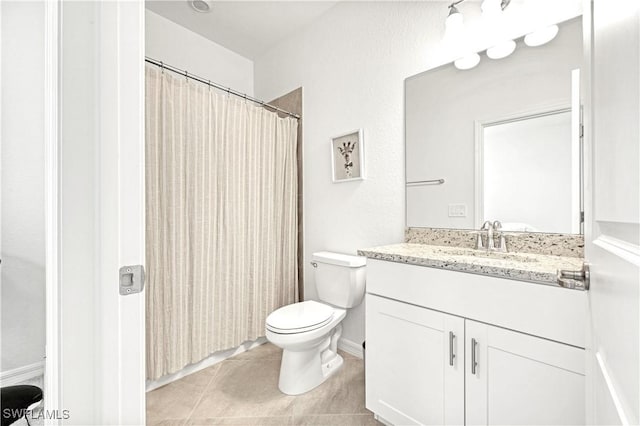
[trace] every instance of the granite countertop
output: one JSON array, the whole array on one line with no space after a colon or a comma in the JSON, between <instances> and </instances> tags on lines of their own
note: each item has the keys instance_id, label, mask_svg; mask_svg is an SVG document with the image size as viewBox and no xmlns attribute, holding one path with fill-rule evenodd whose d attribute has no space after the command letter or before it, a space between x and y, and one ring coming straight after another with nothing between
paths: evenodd
<instances>
[{"instance_id":1,"label":"granite countertop","mask_svg":"<svg viewBox=\"0 0 640 426\"><path fill-rule=\"evenodd\" d=\"M358 254L373 259L437 268L469 273L479 274L557 286L557 269L579 270L582 268L583 262L581 258L552 255L525 253L503 253L448 246L443 246L409 243L396 244L358 250Z\"/></svg>"}]
</instances>

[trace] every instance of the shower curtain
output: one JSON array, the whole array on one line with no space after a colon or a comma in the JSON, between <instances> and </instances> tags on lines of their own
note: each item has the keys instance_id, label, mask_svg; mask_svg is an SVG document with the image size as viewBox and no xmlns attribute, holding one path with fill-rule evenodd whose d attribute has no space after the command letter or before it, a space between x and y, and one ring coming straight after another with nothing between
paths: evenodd
<instances>
[{"instance_id":1,"label":"shower curtain","mask_svg":"<svg viewBox=\"0 0 640 426\"><path fill-rule=\"evenodd\" d=\"M146 67L146 255L147 277L146 303L147 345L147 378L154 379L179 370L188 364L200 361L215 351L236 347L243 342L263 336L266 316L279 307L297 301L297 166L296 157L297 119L280 117L246 100L218 92L207 85L173 75L154 66Z\"/></svg>"}]
</instances>

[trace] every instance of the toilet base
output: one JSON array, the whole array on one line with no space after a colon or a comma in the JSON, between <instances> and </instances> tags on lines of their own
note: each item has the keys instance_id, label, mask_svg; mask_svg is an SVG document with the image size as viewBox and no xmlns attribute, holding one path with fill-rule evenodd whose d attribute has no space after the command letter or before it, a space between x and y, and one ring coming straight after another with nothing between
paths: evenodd
<instances>
[{"instance_id":1,"label":"toilet base","mask_svg":"<svg viewBox=\"0 0 640 426\"><path fill-rule=\"evenodd\" d=\"M323 353L317 351L305 352L297 352L285 350L283 352L279 382L279 389L284 393L290 395L299 395L307 392L317 387L334 374L341 368L344 362L343 357L336 353L328 357L326 353L324 357L329 359L322 363Z\"/></svg>"},{"instance_id":2,"label":"toilet base","mask_svg":"<svg viewBox=\"0 0 640 426\"><path fill-rule=\"evenodd\" d=\"M343 357L336 353L336 357L329 361L323 364L322 367L324 377L323 381L327 379L332 375L336 373L342 366L344 362Z\"/></svg>"}]
</instances>

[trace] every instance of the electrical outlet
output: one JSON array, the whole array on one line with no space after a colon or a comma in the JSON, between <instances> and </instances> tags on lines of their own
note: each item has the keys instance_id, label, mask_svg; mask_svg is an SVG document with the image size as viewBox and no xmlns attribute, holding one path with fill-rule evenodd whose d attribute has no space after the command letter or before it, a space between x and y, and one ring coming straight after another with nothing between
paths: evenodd
<instances>
[{"instance_id":1,"label":"electrical outlet","mask_svg":"<svg viewBox=\"0 0 640 426\"><path fill-rule=\"evenodd\" d=\"M466 217L467 215L467 208L466 204L449 204L448 207L448 216L451 217Z\"/></svg>"}]
</instances>

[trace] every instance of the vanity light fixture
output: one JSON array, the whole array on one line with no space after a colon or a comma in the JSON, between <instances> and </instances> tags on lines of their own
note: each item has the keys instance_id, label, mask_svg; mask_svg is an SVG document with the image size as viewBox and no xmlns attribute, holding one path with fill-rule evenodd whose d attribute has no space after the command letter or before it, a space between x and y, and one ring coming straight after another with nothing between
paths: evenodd
<instances>
[{"instance_id":1,"label":"vanity light fixture","mask_svg":"<svg viewBox=\"0 0 640 426\"><path fill-rule=\"evenodd\" d=\"M188 0L189 5L196 11L202 13L206 13L210 12L211 8L211 1L209 0Z\"/></svg>"},{"instance_id":2,"label":"vanity light fixture","mask_svg":"<svg viewBox=\"0 0 640 426\"><path fill-rule=\"evenodd\" d=\"M512 39L501 37L499 34L502 26L503 12L510 4L512 0L483 0L481 5L482 15L491 30L497 31L498 35L495 39L499 41L485 51L490 59L502 59L507 57L513 53L517 46L516 42ZM448 6L449 12L445 22L445 39L452 40L456 39L462 33L464 25L464 21L462 13L458 10L457 6L465 0L456 0ZM527 46L534 47L543 45L551 41L557 36L560 28L556 25L548 25L528 34L524 37L524 41ZM466 70L476 67L480 61L480 56L476 53L472 53L464 56L454 61L455 67L462 70Z\"/></svg>"},{"instance_id":3,"label":"vanity light fixture","mask_svg":"<svg viewBox=\"0 0 640 426\"><path fill-rule=\"evenodd\" d=\"M545 27L541 28L525 36L524 41L527 46L534 47L540 46L545 44L549 42L555 38L559 31L559 26L555 25Z\"/></svg>"}]
</instances>

